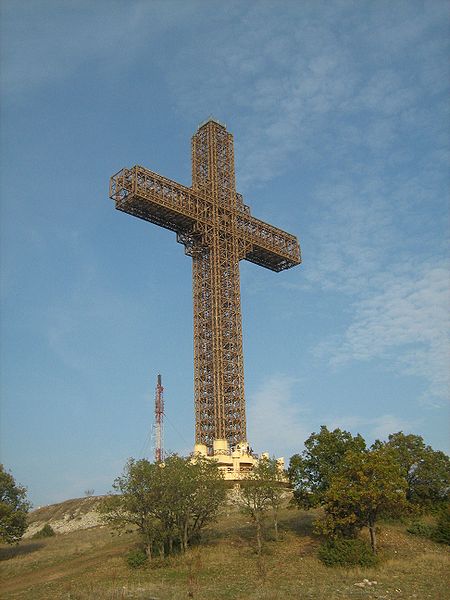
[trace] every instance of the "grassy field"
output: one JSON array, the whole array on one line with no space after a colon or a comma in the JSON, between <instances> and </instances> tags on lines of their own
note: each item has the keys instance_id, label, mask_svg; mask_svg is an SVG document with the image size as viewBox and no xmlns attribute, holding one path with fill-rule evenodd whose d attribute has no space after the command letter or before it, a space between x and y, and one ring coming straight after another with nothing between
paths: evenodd
<instances>
[{"instance_id":1,"label":"grassy field","mask_svg":"<svg viewBox=\"0 0 450 600\"><path fill-rule=\"evenodd\" d=\"M68 600L103 599L179 600L189 598L208 600L365 599L424 599L445 600L450 597L448 592L449 552L447 547L407 534L402 525L382 525L379 537L382 562L378 568L349 570L326 568L316 557L319 541L311 532L311 514L286 508L281 516L282 538L277 543L271 537L270 528L266 532L265 552L260 563L255 555L251 527L239 513L224 516L206 533L203 545L193 548L184 556L177 556L163 562L158 560L146 567L136 570L129 569L124 558L129 550L135 548L138 541L136 534L114 535L105 527L76 531L41 540L24 539L17 547L0 546L1 598L44 600L64 598Z\"/></svg>"}]
</instances>

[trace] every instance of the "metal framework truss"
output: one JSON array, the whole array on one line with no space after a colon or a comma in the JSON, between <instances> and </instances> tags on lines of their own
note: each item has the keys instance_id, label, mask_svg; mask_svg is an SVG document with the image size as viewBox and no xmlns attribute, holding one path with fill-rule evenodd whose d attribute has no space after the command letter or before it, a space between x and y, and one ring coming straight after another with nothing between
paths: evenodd
<instances>
[{"instance_id":1,"label":"metal framework truss","mask_svg":"<svg viewBox=\"0 0 450 600\"><path fill-rule=\"evenodd\" d=\"M192 187L186 187L140 166L121 170L110 179L110 198L114 200L117 209L176 232L178 242L184 244L186 254L193 258L194 357L194 375L196 430L196 443L206 445L211 452L214 439L226 439L231 447L246 440L242 331L239 271L239 261L244 259L278 272L301 263L300 248L296 237L253 217L235 187L233 137L223 125L211 119L199 127L192 139Z\"/></svg>"}]
</instances>

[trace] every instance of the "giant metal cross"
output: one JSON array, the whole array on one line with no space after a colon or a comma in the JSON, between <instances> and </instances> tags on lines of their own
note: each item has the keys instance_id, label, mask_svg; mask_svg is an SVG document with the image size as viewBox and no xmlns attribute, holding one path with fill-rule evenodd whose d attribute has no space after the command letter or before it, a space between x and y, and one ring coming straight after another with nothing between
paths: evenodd
<instances>
[{"instance_id":1,"label":"giant metal cross","mask_svg":"<svg viewBox=\"0 0 450 600\"><path fill-rule=\"evenodd\" d=\"M222 124L212 118L199 127L192 139L192 187L186 187L140 166L123 169L110 179L110 198L114 200L117 209L176 232L178 242L184 244L186 254L192 257L193 271L195 419L196 423L195 443L206 445L211 453L214 440L226 440L231 447L246 440L241 304L240 298L239 261L244 259L278 272L301 263L300 248L296 237L253 217L235 186L233 137Z\"/></svg>"}]
</instances>

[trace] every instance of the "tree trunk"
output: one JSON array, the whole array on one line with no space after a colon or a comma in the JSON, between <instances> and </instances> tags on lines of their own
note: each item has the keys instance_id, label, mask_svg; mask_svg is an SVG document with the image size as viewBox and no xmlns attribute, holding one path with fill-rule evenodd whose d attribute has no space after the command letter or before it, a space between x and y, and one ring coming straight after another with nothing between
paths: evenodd
<instances>
[{"instance_id":1,"label":"tree trunk","mask_svg":"<svg viewBox=\"0 0 450 600\"><path fill-rule=\"evenodd\" d=\"M376 533L375 528L375 524L373 523L369 523L369 528L371 544L372 550L375 555L377 552Z\"/></svg>"},{"instance_id":2,"label":"tree trunk","mask_svg":"<svg viewBox=\"0 0 450 600\"><path fill-rule=\"evenodd\" d=\"M145 544L145 552L149 560L153 559L152 558L152 541L147 539L146 543Z\"/></svg>"},{"instance_id":3,"label":"tree trunk","mask_svg":"<svg viewBox=\"0 0 450 600\"><path fill-rule=\"evenodd\" d=\"M141 534L143 538L144 544L144 549L147 556L150 561L152 558L152 551L153 539L148 530L142 526L141 527Z\"/></svg>"},{"instance_id":4,"label":"tree trunk","mask_svg":"<svg viewBox=\"0 0 450 600\"><path fill-rule=\"evenodd\" d=\"M259 519L256 522L257 545L257 550L258 556L260 556L262 551L262 542L261 527L261 523Z\"/></svg>"},{"instance_id":5,"label":"tree trunk","mask_svg":"<svg viewBox=\"0 0 450 600\"><path fill-rule=\"evenodd\" d=\"M275 514L274 517L274 522L275 540L277 541L279 540L278 529L278 521L277 514Z\"/></svg>"},{"instance_id":6,"label":"tree trunk","mask_svg":"<svg viewBox=\"0 0 450 600\"><path fill-rule=\"evenodd\" d=\"M183 552L185 552L187 551L188 543L188 525L187 521L184 525L183 532Z\"/></svg>"}]
</instances>

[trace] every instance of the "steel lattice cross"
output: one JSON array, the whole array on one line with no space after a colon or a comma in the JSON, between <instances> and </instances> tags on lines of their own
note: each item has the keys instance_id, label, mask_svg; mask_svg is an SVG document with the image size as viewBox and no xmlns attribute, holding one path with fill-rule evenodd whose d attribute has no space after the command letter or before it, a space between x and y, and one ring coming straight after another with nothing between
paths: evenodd
<instances>
[{"instance_id":1,"label":"steel lattice cross","mask_svg":"<svg viewBox=\"0 0 450 600\"><path fill-rule=\"evenodd\" d=\"M239 269L239 261L245 259L277 272L301 264L300 248L296 237L253 217L235 186L233 137L220 122L210 119L199 127L192 139L192 187L186 187L140 166L123 169L110 179L110 198L114 200L117 209L176 232L178 241L184 245L186 254L193 258L194 357L194 386L195 392L196 444L205 444L211 452L214 439L227 440L230 446L246 441L242 329Z\"/></svg>"}]
</instances>

